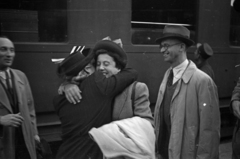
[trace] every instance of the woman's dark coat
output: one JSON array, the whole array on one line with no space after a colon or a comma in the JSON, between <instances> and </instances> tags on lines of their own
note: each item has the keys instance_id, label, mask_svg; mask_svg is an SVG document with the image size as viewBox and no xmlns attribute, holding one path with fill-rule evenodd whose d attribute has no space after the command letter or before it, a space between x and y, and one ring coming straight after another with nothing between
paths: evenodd
<instances>
[{"instance_id":1,"label":"woman's dark coat","mask_svg":"<svg viewBox=\"0 0 240 159\"><path fill-rule=\"evenodd\" d=\"M89 138L88 132L91 128L95 127L97 128L112 121L112 109L111 107L114 97L122 91L135 80L136 80L137 74L133 69L126 69L115 75L111 76L113 77L106 78L101 72L97 71L91 75L82 82L79 87L82 92L82 98L81 102L75 105L68 102L64 96L58 95L54 100L54 105L58 115L62 124L62 135L63 143L60 147L57 155L57 159L89 159L87 158L95 159L102 158L102 154L100 150L93 140Z\"/></svg>"}]
</instances>

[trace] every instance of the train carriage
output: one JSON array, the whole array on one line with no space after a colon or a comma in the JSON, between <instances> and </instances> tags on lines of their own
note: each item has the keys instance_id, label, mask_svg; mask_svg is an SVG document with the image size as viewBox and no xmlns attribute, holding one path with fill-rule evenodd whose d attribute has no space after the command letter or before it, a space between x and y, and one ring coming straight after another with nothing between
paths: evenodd
<instances>
[{"instance_id":1,"label":"train carriage","mask_svg":"<svg viewBox=\"0 0 240 159\"><path fill-rule=\"evenodd\" d=\"M240 13L237 13L231 6L232 2L215 0L208 1L204 0L150 0L146 1L142 0L17 0L1 0L0 5L0 34L7 36L15 43L16 51L16 57L13 67L21 70L26 73L29 79L35 101L37 114L38 128L41 135L49 141L54 141L61 140L60 136L61 132L60 126L60 122L54 111L52 100L57 93L57 88L61 82L56 75L56 66L51 61L52 58L61 58L67 56L73 46L78 45L91 47L99 40L109 35L113 39L121 38L123 42L123 46L128 55L129 61L128 66L136 69L139 73L139 81L146 83L149 88L151 105L152 111L155 104L158 90L164 74L169 65L163 61L163 57L159 51L159 46L155 43L155 39L160 36L163 28L166 24L179 25L184 25L190 29L192 39L196 42L206 42L210 44L214 51L214 56L209 60L215 73L216 83L218 87L222 122L221 129L221 133L222 137L231 136L234 123L234 117L229 110L229 104L232 91L239 76L240 68L234 66L240 63ZM189 58L193 59L193 53L196 48L193 45L188 51Z\"/></svg>"}]
</instances>

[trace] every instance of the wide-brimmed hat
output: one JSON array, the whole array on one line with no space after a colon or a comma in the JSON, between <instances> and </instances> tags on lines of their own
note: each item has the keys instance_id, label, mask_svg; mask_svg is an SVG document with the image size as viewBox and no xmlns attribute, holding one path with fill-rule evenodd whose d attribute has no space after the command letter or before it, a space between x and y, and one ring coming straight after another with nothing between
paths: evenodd
<instances>
[{"instance_id":1,"label":"wide-brimmed hat","mask_svg":"<svg viewBox=\"0 0 240 159\"><path fill-rule=\"evenodd\" d=\"M197 43L198 53L203 57L201 58L206 59L212 56L213 55L213 51L209 44L205 43L201 44L202 43Z\"/></svg>"},{"instance_id":2,"label":"wide-brimmed hat","mask_svg":"<svg viewBox=\"0 0 240 159\"><path fill-rule=\"evenodd\" d=\"M87 64L89 64L94 57L94 54L91 53L91 49L89 48L87 48L82 51L83 52L88 55L86 57L81 53L77 51L73 53L68 56L60 63L58 65L57 71L58 75L75 76L82 70L84 69Z\"/></svg>"},{"instance_id":3,"label":"wide-brimmed hat","mask_svg":"<svg viewBox=\"0 0 240 159\"><path fill-rule=\"evenodd\" d=\"M118 62L119 62L123 69L124 68L125 68L127 64L127 55L125 51L120 46L114 42L109 40L102 40L98 42L97 42L94 48L93 49L94 52L97 52L99 50L105 50L109 52L107 53L117 54L120 58Z\"/></svg>"},{"instance_id":4,"label":"wide-brimmed hat","mask_svg":"<svg viewBox=\"0 0 240 159\"><path fill-rule=\"evenodd\" d=\"M88 56L91 50L90 48L85 48L82 52L82 53L86 58Z\"/></svg>"},{"instance_id":5,"label":"wide-brimmed hat","mask_svg":"<svg viewBox=\"0 0 240 159\"><path fill-rule=\"evenodd\" d=\"M164 28L163 32L163 36L161 37L156 40L156 43L160 44L163 40L170 39L170 38L177 39L184 42L188 47L194 44L194 41L190 39L190 32L186 27L177 25L166 25Z\"/></svg>"}]
</instances>

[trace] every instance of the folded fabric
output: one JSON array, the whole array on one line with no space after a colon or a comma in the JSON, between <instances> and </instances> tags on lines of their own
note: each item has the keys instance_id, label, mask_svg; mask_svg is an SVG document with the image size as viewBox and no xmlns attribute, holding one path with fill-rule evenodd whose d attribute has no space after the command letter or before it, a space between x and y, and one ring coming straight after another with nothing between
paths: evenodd
<instances>
[{"instance_id":1,"label":"folded fabric","mask_svg":"<svg viewBox=\"0 0 240 159\"><path fill-rule=\"evenodd\" d=\"M99 146L103 153L105 157L109 158L113 158L123 156L132 158L137 159L155 159L155 137L154 130L150 122L145 119L138 117L131 118L125 119L113 122L105 125L99 128L92 128L89 132L90 135Z\"/></svg>"}]
</instances>

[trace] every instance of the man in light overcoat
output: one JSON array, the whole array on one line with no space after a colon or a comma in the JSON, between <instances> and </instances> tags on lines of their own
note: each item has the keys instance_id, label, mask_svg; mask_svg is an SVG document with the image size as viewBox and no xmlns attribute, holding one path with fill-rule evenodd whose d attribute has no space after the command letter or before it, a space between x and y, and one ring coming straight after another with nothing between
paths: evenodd
<instances>
[{"instance_id":1,"label":"man in light overcoat","mask_svg":"<svg viewBox=\"0 0 240 159\"><path fill-rule=\"evenodd\" d=\"M36 159L36 151L35 140L39 141L38 131L37 131L35 111L33 98L28 80L25 74L19 70L14 69L10 68L14 59L15 55L14 45L11 40L5 37L0 37L0 159Z\"/></svg>"},{"instance_id":2,"label":"man in light overcoat","mask_svg":"<svg viewBox=\"0 0 240 159\"><path fill-rule=\"evenodd\" d=\"M187 59L186 50L194 43L190 38L190 32L186 27L173 25L169 25L164 27L163 36L156 41L160 46L160 52L163 55L164 61L168 62L171 66L166 72L160 87L155 108L154 120L155 124L156 144L156 150L157 158L166 159L218 159L219 155L220 125L220 114L217 88L212 79L206 74L197 68L193 62Z\"/></svg>"}]
</instances>

